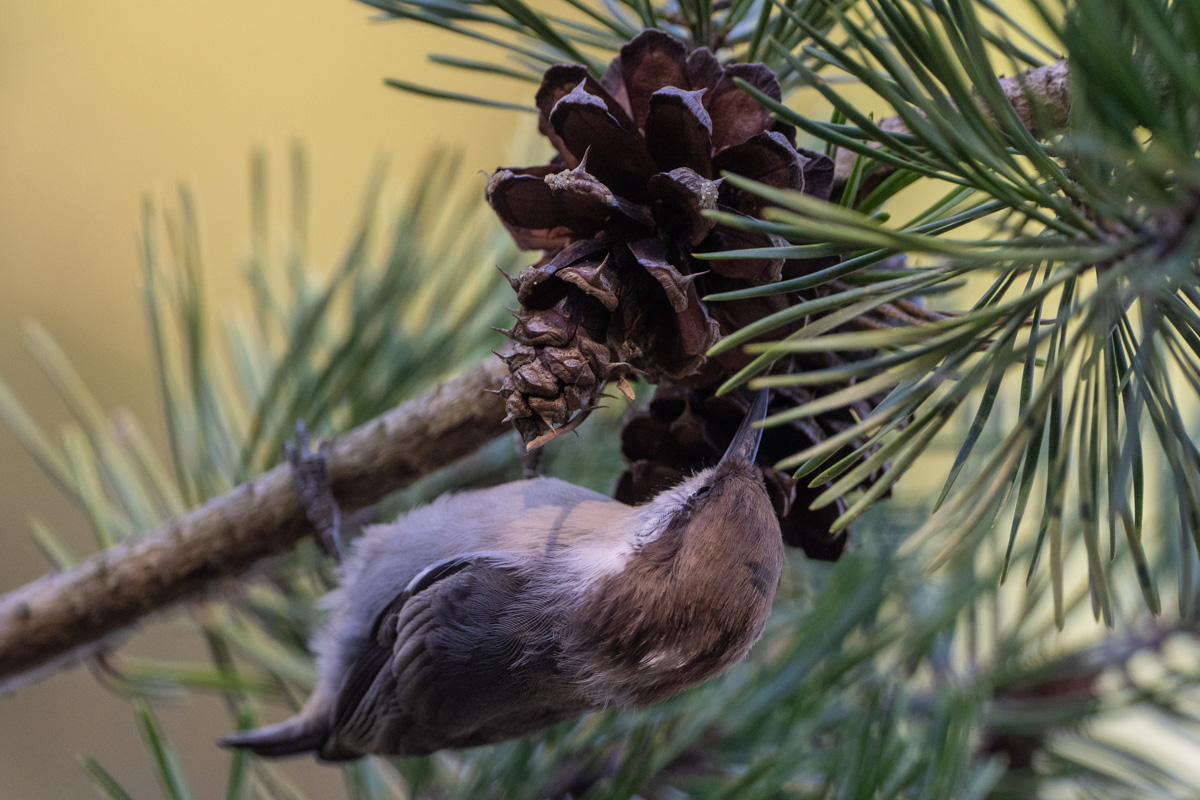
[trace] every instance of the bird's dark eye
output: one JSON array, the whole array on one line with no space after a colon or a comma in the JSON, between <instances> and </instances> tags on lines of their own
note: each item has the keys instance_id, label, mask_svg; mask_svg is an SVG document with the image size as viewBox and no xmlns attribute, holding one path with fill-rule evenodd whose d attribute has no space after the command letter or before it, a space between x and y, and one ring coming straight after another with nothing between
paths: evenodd
<instances>
[{"instance_id":1,"label":"bird's dark eye","mask_svg":"<svg viewBox=\"0 0 1200 800\"><path fill-rule=\"evenodd\" d=\"M708 495L711 489L711 485L702 485L693 493L693 498L702 498Z\"/></svg>"}]
</instances>

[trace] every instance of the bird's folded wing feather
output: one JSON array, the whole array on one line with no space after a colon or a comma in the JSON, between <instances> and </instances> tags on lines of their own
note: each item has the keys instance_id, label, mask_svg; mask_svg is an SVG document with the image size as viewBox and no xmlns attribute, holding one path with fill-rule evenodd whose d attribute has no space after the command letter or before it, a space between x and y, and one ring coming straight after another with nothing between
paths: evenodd
<instances>
[{"instance_id":1,"label":"bird's folded wing feather","mask_svg":"<svg viewBox=\"0 0 1200 800\"><path fill-rule=\"evenodd\" d=\"M380 614L373 634L352 662L340 686L323 755L331 758L354 752L413 754L507 738L532 714L544 719L548 709L539 708L529 689L553 680L553 660L528 660L520 635L523 626L519 618L525 580L516 568L490 553L447 559L425 571Z\"/></svg>"}]
</instances>

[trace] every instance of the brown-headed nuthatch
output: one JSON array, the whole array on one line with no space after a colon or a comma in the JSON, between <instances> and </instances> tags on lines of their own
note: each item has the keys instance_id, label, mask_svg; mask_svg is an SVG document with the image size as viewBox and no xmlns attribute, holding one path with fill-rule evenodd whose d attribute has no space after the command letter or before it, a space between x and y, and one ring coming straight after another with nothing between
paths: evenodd
<instances>
[{"instance_id":1,"label":"brown-headed nuthatch","mask_svg":"<svg viewBox=\"0 0 1200 800\"><path fill-rule=\"evenodd\" d=\"M532 733L594 708L649 705L714 676L744 657L763 631L784 561L780 527L754 460L761 432L751 424L765 416L768 395L760 393L720 462L634 508L596 492L552 478L537 478L442 497L388 524L368 527L344 565L342 587L330 595L331 619L316 643L318 679L315 691L298 714L283 723L227 736L222 743L270 756L312 752L325 761L348 760L368 754L409 755L492 743Z\"/></svg>"}]
</instances>

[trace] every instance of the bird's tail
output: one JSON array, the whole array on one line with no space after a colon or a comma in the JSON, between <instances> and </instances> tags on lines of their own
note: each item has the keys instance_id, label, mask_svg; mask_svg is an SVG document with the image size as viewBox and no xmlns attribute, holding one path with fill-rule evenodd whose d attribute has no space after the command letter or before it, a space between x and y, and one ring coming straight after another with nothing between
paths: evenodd
<instances>
[{"instance_id":1,"label":"bird's tail","mask_svg":"<svg viewBox=\"0 0 1200 800\"><path fill-rule=\"evenodd\" d=\"M308 715L301 713L281 723L245 731L239 731L223 737L219 742L222 746L247 749L260 756L275 757L304 754L319 751L329 736L328 722L322 716Z\"/></svg>"}]
</instances>

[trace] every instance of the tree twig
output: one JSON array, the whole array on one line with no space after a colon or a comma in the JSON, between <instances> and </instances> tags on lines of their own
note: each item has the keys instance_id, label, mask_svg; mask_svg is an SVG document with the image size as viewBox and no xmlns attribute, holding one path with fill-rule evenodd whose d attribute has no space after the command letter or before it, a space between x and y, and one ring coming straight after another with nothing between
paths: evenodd
<instances>
[{"instance_id":1,"label":"tree twig","mask_svg":"<svg viewBox=\"0 0 1200 800\"><path fill-rule=\"evenodd\" d=\"M1069 84L1069 68L1067 60L1063 59L1053 63L1028 70L1016 76L999 79L1001 87L1023 124L1035 135L1041 138L1066 127L1070 111ZM858 154L845 148L839 148L835 161L835 178L844 181L852 171ZM894 116L879 121L879 128L892 133L909 133L908 129L900 117ZM886 164L879 164L872 178L876 183L896 168ZM980 101L980 110L991 117L988 108Z\"/></svg>"},{"instance_id":2,"label":"tree twig","mask_svg":"<svg viewBox=\"0 0 1200 800\"><path fill-rule=\"evenodd\" d=\"M48 575L0 598L0 693L97 653L113 634L210 587L219 580L239 576L264 558L285 552L312 530L298 501L289 467L286 463L152 531L117 544L60 573ZM497 389L507 370L497 357L488 360L333 441L327 458L334 495L347 512L362 508L479 448L505 430L503 399L488 391Z\"/></svg>"}]
</instances>

